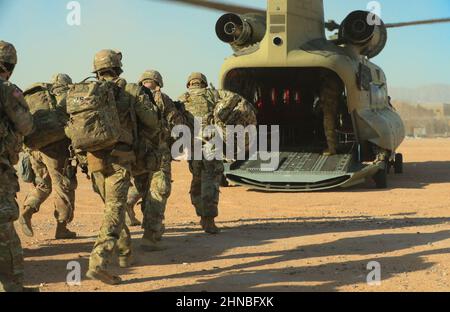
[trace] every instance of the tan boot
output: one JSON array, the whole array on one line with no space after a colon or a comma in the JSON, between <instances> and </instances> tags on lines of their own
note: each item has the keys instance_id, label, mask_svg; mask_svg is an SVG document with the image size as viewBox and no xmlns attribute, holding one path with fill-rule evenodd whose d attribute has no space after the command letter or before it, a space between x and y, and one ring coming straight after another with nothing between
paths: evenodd
<instances>
[{"instance_id":1,"label":"tan boot","mask_svg":"<svg viewBox=\"0 0 450 312\"><path fill-rule=\"evenodd\" d=\"M161 241L163 236L165 232L165 226L166 225L162 224L159 230L155 234L155 238L157 241Z\"/></svg>"},{"instance_id":2,"label":"tan boot","mask_svg":"<svg viewBox=\"0 0 450 312\"><path fill-rule=\"evenodd\" d=\"M141 224L141 223L136 217L136 215L134 209L134 204L132 204L128 203L127 206L126 215L125 213L126 224L129 226L140 226Z\"/></svg>"},{"instance_id":3,"label":"tan boot","mask_svg":"<svg viewBox=\"0 0 450 312\"><path fill-rule=\"evenodd\" d=\"M21 226L22 231L25 235L29 237L33 237L34 236L34 232L33 232L31 220L33 215L36 212L33 208L26 206L23 212L20 216L18 221Z\"/></svg>"},{"instance_id":4,"label":"tan boot","mask_svg":"<svg viewBox=\"0 0 450 312\"><path fill-rule=\"evenodd\" d=\"M77 234L67 229L67 222L57 222L56 232L55 235L55 239L72 239L76 238Z\"/></svg>"},{"instance_id":5,"label":"tan boot","mask_svg":"<svg viewBox=\"0 0 450 312\"><path fill-rule=\"evenodd\" d=\"M216 234L220 233L220 229L216 226L214 217L201 217L200 224L205 232L209 234Z\"/></svg>"},{"instance_id":6,"label":"tan boot","mask_svg":"<svg viewBox=\"0 0 450 312\"><path fill-rule=\"evenodd\" d=\"M141 225L141 223L135 216L131 216L131 218L127 213L126 216L126 222L127 226L132 226L130 227L139 226Z\"/></svg>"},{"instance_id":7,"label":"tan boot","mask_svg":"<svg viewBox=\"0 0 450 312\"><path fill-rule=\"evenodd\" d=\"M335 134L334 131L330 133L327 133L327 141L328 147L323 153L324 156L329 156L336 155L337 153L337 147L336 149L337 144L336 143L337 139Z\"/></svg>"},{"instance_id":8,"label":"tan boot","mask_svg":"<svg viewBox=\"0 0 450 312\"><path fill-rule=\"evenodd\" d=\"M332 156L337 154L336 149L332 148L328 148L323 152L323 156Z\"/></svg>"},{"instance_id":9,"label":"tan boot","mask_svg":"<svg viewBox=\"0 0 450 312\"><path fill-rule=\"evenodd\" d=\"M158 233L157 233L153 231L145 230L144 231L143 238L142 236L140 247L146 252L150 252L166 250L168 248L167 247L161 244L157 239Z\"/></svg>"},{"instance_id":10,"label":"tan boot","mask_svg":"<svg viewBox=\"0 0 450 312\"><path fill-rule=\"evenodd\" d=\"M117 285L121 283L121 281L122 281L120 277L109 274L106 270L99 270L101 269L93 270L89 269L87 273L86 272L86 277L93 280L97 280L109 285Z\"/></svg>"},{"instance_id":11,"label":"tan boot","mask_svg":"<svg viewBox=\"0 0 450 312\"><path fill-rule=\"evenodd\" d=\"M134 257L131 255L127 256L119 256L119 264L120 268L127 268L131 267L134 263Z\"/></svg>"}]
</instances>

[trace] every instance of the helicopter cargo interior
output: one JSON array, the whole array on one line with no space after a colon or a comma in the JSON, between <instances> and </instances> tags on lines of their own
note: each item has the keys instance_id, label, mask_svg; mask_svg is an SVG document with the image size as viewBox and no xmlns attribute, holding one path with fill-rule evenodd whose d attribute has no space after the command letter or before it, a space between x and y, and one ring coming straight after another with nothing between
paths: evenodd
<instances>
[{"instance_id":1,"label":"helicopter cargo interior","mask_svg":"<svg viewBox=\"0 0 450 312\"><path fill-rule=\"evenodd\" d=\"M323 114L320 105L319 94L321 83L321 78L326 70L318 68L248 68L231 70L224 81L225 89L240 94L256 105L258 112L258 125L279 125L279 136L280 150L278 166L271 173L260 169L263 161L259 155L253 160L240 160L226 166L226 177L234 184L250 185L260 189L295 191L332 188L344 183L350 179L351 173L360 170L362 165L356 159L356 143L351 116L347 108L345 94L340 98L337 116L338 155L326 156L322 152L328 147L324 129ZM270 147L270 129L268 139Z\"/></svg>"}]
</instances>

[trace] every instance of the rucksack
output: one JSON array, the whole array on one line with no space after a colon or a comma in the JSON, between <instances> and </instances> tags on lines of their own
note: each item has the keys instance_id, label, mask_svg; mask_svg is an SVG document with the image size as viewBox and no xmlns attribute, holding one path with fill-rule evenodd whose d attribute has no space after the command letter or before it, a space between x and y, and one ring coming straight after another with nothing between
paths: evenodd
<instances>
[{"instance_id":1,"label":"rucksack","mask_svg":"<svg viewBox=\"0 0 450 312\"><path fill-rule=\"evenodd\" d=\"M57 104L59 104L55 96L51 91L52 85L44 83L38 83L33 85L24 92L24 97L33 116L34 128L34 132L24 138L24 144L31 149L38 150L51 144L60 141L66 137L64 129L68 118L64 107Z\"/></svg>"},{"instance_id":2,"label":"rucksack","mask_svg":"<svg viewBox=\"0 0 450 312\"><path fill-rule=\"evenodd\" d=\"M257 112L256 109L253 105L240 95L229 92L223 92L223 95L218 102L214 110L214 116L215 124L224 127L227 125L241 125L245 127L251 125L257 125L257 120L256 116Z\"/></svg>"},{"instance_id":3,"label":"rucksack","mask_svg":"<svg viewBox=\"0 0 450 312\"><path fill-rule=\"evenodd\" d=\"M233 145L239 147L239 142L237 142L237 135L232 138L227 137L227 126L242 126L245 128L249 126L257 126L257 112L255 107L242 96L226 91L221 91L221 96L214 110L214 123L221 128L226 140L232 139L235 141ZM245 137L244 142L245 151L249 150L250 145L254 143L256 138L252 137Z\"/></svg>"},{"instance_id":4,"label":"rucksack","mask_svg":"<svg viewBox=\"0 0 450 312\"><path fill-rule=\"evenodd\" d=\"M70 116L69 120L66 127L66 134L71 140L73 149L89 152L99 151L114 146L119 140L121 133L121 125L116 105L115 95L115 91L117 87L115 83L106 81L94 81L75 84L70 87L67 97L67 112Z\"/></svg>"}]
</instances>

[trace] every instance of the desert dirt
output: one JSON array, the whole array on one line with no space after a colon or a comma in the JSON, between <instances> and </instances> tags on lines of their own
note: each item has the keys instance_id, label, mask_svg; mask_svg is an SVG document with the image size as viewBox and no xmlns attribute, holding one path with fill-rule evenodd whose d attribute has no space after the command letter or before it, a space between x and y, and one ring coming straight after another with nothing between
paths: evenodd
<instances>
[{"instance_id":1,"label":"desert dirt","mask_svg":"<svg viewBox=\"0 0 450 312\"><path fill-rule=\"evenodd\" d=\"M389 189L376 190L372 181L350 189L313 193L261 193L238 187L225 188L221 190L219 225L224 231L219 235L207 235L200 230L197 217L188 195L190 176L186 163L176 162L173 166L173 191L168 205L166 219L167 232L163 241L168 250L146 254L138 248L142 230L138 227L131 228L137 263L131 269L120 269L115 263L110 268L124 279L123 285L108 286L84 278L91 249L102 220L102 203L84 176L79 176L75 219L70 228L78 233L80 238L76 240L57 241L53 239L55 227L52 201L48 200L33 218L35 237L27 238L18 230L24 248L26 285L41 285L41 291L450 291L450 139L411 139L405 141L400 149L406 161L404 175L389 175ZM80 286L70 286L66 283L67 265L70 261L78 261L81 265L83 279ZM368 264L376 260L381 266L381 286L367 285ZM21 204L30 186L23 183L19 198Z\"/></svg>"}]
</instances>

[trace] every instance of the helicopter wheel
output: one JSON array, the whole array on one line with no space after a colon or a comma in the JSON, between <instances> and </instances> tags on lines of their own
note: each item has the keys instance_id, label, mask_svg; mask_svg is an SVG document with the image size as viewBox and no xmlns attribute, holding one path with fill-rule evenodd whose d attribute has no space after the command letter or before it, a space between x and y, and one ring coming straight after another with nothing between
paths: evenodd
<instances>
[{"instance_id":1,"label":"helicopter wheel","mask_svg":"<svg viewBox=\"0 0 450 312\"><path fill-rule=\"evenodd\" d=\"M378 189L386 189L387 187L387 181L388 167L388 163L386 163L384 169L380 169L373 177L373 179Z\"/></svg>"},{"instance_id":2,"label":"helicopter wheel","mask_svg":"<svg viewBox=\"0 0 450 312\"><path fill-rule=\"evenodd\" d=\"M394 170L395 174L402 174L403 172L403 155L401 154L396 154L395 157L394 166Z\"/></svg>"}]
</instances>

